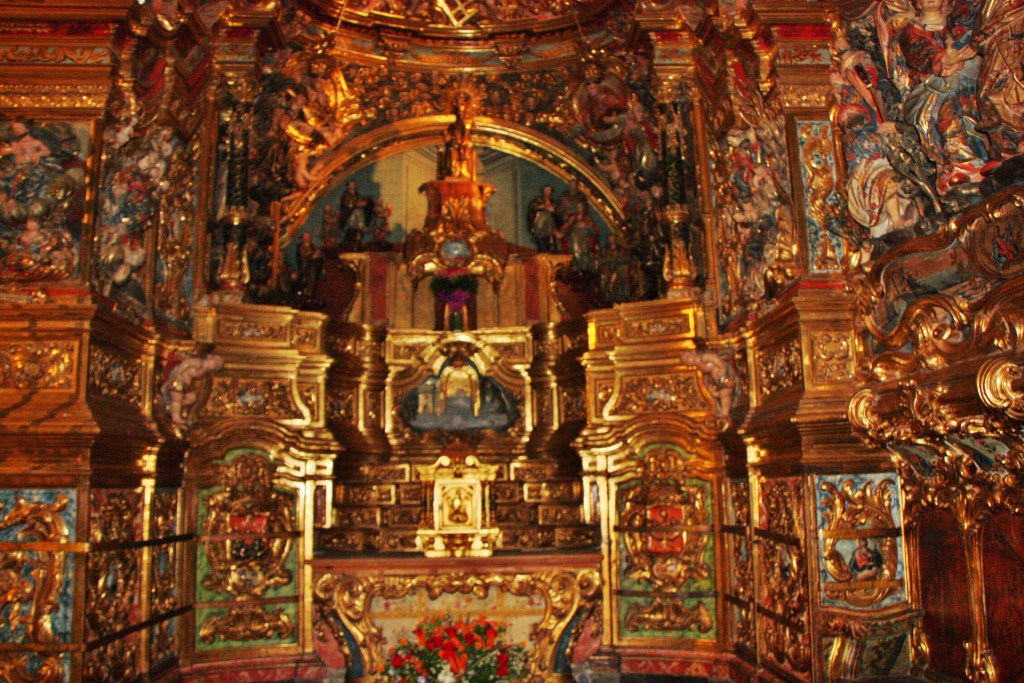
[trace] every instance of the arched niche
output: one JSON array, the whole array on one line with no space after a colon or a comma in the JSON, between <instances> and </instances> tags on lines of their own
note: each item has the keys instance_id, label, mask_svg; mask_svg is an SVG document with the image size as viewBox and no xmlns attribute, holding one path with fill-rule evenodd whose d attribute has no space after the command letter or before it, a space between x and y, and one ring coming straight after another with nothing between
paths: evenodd
<instances>
[{"instance_id":1,"label":"arched niche","mask_svg":"<svg viewBox=\"0 0 1024 683\"><path fill-rule=\"evenodd\" d=\"M326 199L341 192L349 179L359 180L364 170L405 153L422 154L425 160L432 158L452 117L444 114L410 119L388 125L349 139L320 159L314 168L316 179L301 192L283 200L280 229L282 247L286 247L322 209ZM525 204L546 184L554 184L556 191L575 178L589 199L594 216L607 232L617 230L624 218L621 205L606 180L581 156L555 139L524 126L487 117L474 118L471 139L486 161L489 151L522 160L537 170L537 179L523 186L519 209L525 217ZM423 227L412 222L402 227L407 231ZM525 227L524 221L518 228L521 234ZM424 213L427 202L422 199ZM490 182L486 175L480 179Z\"/></svg>"}]
</instances>

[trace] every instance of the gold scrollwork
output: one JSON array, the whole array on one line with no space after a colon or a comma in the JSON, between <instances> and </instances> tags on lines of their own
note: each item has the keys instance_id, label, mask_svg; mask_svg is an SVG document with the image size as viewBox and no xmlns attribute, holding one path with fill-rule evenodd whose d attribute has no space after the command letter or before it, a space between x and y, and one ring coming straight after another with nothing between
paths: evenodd
<instances>
[{"instance_id":1,"label":"gold scrollwork","mask_svg":"<svg viewBox=\"0 0 1024 683\"><path fill-rule=\"evenodd\" d=\"M37 658L29 654L9 652L1 652L0 657L0 680L22 683L57 683L66 680L67 673L64 668L61 658L57 655Z\"/></svg>"},{"instance_id":2,"label":"gold scrollwork","mask_svg":"<svg viewBox=\"0 0 1024 683\"><path fill-rule=\"evenodd\" d=\"M626 336L644 338L655 336L662 336L693 335L693 327L690 315L685 316L655 319L627 320L624 325Z\"/></svg>"},{"instance_id":3,"label":"gold scrollwork","mask_svg":"<svg viewBox=\"0 0 1024 683\"><path fill-rule=\"evenodd\" d=\"M763 616L765 649L768 655L778 663L799 672L810 670L810 650L807 629L808 596L806 586L806 565L801 547L778 542L764 537L761 541L761 564L765 584L763 602L770 612Z\"/></svg>"},{"instance_id":4,"label":"gold scrollwork","mask_svg":"<svg viewBox=\"0 0 1024 683\"><path fill-rule=\"evenodd\" d=\"M997 358L986 361L978 371L977 380L978 393L983 403L990 408L1003 411L1010 418L1016 420L1024 420L1024 391L1020 388L1024 370L1019 363L1003 358Z\"/></svg>"},{"instance_id":5,"label":"gold scrollwork","mask_svg":"<svg viewBox=\"0 0 1024 683\"><path fill-rule=\"evenodd\" d=\"M0 346L0 389L16 389L20 390L43 389L72 390L75 386L74 360L77 349L76 342L30 342L10 343Z\"/></svg>"},{"instance_id":6,"label":"gold scrollwork","mask_svg":"<svg viewBox=\"0 0 1024 683\"><path fill-rule=\"evenodd\" d=\"M684 411L707 411L711 410L710 401L701 393L697 376L691 373L649 377L627 377L622 380L618 398L611 412L619 414L633 414L651 412Z\"/></svg>"},{"instance_id":7,"label":"gold scrollwork","mask_svg":"<svg viewBox=\"0 0 1024 683\"><path fill-rule=\"evenodd\" d=\"M757 363L759 394L763 399L771 395L800 384L803 380L803 372L800 343L799 339L795 337L773 348L761 350L756 353Z\"/></svg>"},{"instance_id":8,"label":"gold scrollwork","mask_svg":"<svg viewBox=\"0 0 1024 683\"><path fill-rule=\"evenodd\" d=\"M824 568L830 577L840 585L825 582L824 591L830 597L840 599L856 607L867 607L877 604L901 588L901 582L897 579L898 541L892 534L882 538L876 551L879 557L869 557L866 543L873 530L892 530L896 529L891 509L895 479L884 479L873 488L870 481L857 489L853 479L847 479L838 487L827 481L820 482L819 488L826 494L823 501L825 526L822 532ZM859 570L835 549L840 538L850 538L849 534L843 534L862 527L869 527L858 536L858 551L865 553L865 567Z\"/></svg>"},{"instance_id":9,"label":"gold scrollwork","mask_svg":"<svg viewBox=\"0 0 1024 683\"><path fill-rule=\"evenodd\" d=\"M90 553L87 565L87 592L88 604L86 619L93 635L107 635L123 628L137 600L140 581L139 549L134 547L120 547L113 550ZM95 543L110 543L125 545L137 540L137 522L141 514L142 494L135 490L120 491L93 491L90 514L90 540Z\"/></svg>"},{"instance_id":10,"label":"gold scrollwork","mask_svg":"<svg viewBox=\"0 0 1024 683\"><path fill-rule=\"evenodd\" d=\"M762 619L765 648L769 656L779 664L800 672L810 670L810 647L808 631L808 602L807 567L803 542L803 498L800 479L762 479L759 486L763 507L758 526L770 533L759 533L757 540L759 544L758 565L761 589L759 600L765 611Z\"/></svg>"},{"instance_id":11,"label":"gold scrollwork","mask_svg":"<svg viewBox=\"0 0 1024 683\"><path fill-rule=\"evenodd\" d=\"M60 596L65 570L66 551L17 550L0 554L0 611L5 612L14 640L31 643L50 643L55 641L52 617L60 608ZM0 530L22 526L17 535L18 542L36 541L65 543L70 539L70 530L63 516L70 502L66 495L60 493L52 503L20 499L0 519ZM0 673L18 670L18 661L0 662ZM55 674L63 668L56 663ZM30 676L24 680L35 680Z\"/></svg>"},{"instance_id":12,"label":"gold scrollwork","mask_svg":"<svg viewBox=\"0 0 1024 683\"><path fill-rule=\"evenodd\" d=\"M0 48L0 64L65 64L88 65L101 65L110 63L111 52L108 48L98 47L68 47L52 46L40 47L17 46Z\"/></svg>"},{"instance_id":13,"label":"gold scrollwork","mask_svg":"<svg viewBox=\"0 0 1024 683\"><path fill-rule=\"evenodd\" d=\"M139 640L137 635L130 635L114 641L106 645L88 652L85 658L85 680L98 681L106 681L129 680L134 679L138 674L136 663L137 654L139 649Z\"/></svg>"},{"instance_id":14,"label":"gold scrollwork","mask_svg":"<svg viewBox=\"0 0 1024 683\"><path fill-rule=\"evenodd\" d=\"M297 419L303 417L292 394L290 383L271 380L246 380L235 378L219 378L214 379L214 384L209 400L201 412L211 416L257 416L284 419Z\"/></svg>"},{"instance_id":15,"label":"gold scrollwork","mask_svg":"<svg viewBox=\"0 0 1024 683\"><path fill-rule=\"evenodd\" d=\"M176 599L175 564L176 549L174 543L167 542L152 547L150 601L152 614L158 615L174 609ZM153 494L151 505L151 538L159 541L175 534L177 527L177 494L172 491L158 491Z\"/></svg>"},{"instance_id":16,"label":"gold scrollwork","mask_svg":"<svg viewBox=\"0 0 1024 683\"><path fill-rule=\"evenodd\" d=\"M853 378L854 371L850 335L844 332L822 331L812 331L811 336L811 358L812 378L814 383L819 385L840 382L844 382Z\"/></svg>"},{"instance_id":17,"label":"gold scrollwork","mask_svg":"<svg viewBox=\"0 0 1024 683\"><path fill-rule=\"evenodd\" d=\"M231 609L225 614L212 616L204 622L199 632L199 637L202 642L210 644L218 640L227 640L244 641L277 637L283 640L291 636L295 628L291 619L282 608L268 612L259 606L247 605Z\"/></svg>"},{"instance_id":18,"label":"gold scrollwork","mask_svg":"<svg viewBox=\"0 0 1024 683\"><path fill-rule=\"evenodd\" d=\"M287 341L289 329L287 325L282 323L268 323L244 320L218 320L218 334L219 338L270 341Z\"/></svg>"},{"instance_id":19,"label":"gold scrollwork","mask_svg":"<svg viewBox=\"0 0 1024 683\"><path fill-rule=\"evenodd\" d=\"M531 680L549 680L553 675L560 637L578 613L591 611L600 598L600 574L595 568L574 570L551 570L526 573L496 574L479 574L447 573L438 575L365 577L339 576L329 573L318 578L315 587L315 599L342 622L351 637L350 641L339 633L338 642L354 642L358 648L367 671L377 671L383 662L383 637L380 629L372 622L371 605L375 599L398 599L423 590L432 601L445 594L473 595L483 600L493 588L511 595L535 598L543 602L545 609L544 615L532 632Z\"/></svg>"},{"instance_id":20,"label":"gold scrollwork","mask_svg":"<svg viewBox=\"0 0 1024 683\"><path fill-rule=\"evenodd\" d=\"M0 109L31 109L29 108L56 110L87 110L102 111L109 96L109 83L98 84L64 85L17 83L0 85Z\"/></svg>"}]
</instances>

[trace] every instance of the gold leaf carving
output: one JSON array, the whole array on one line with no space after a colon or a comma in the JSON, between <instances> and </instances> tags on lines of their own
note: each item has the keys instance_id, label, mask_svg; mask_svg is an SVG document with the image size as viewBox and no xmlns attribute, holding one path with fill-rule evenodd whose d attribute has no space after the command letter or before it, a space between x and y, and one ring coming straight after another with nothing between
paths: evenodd
<instances>
[{"instance_id":1,"label":"gold leaf carving","mask_svg":"<svg viewBox=\"0 0 1024 683\"><path fill-rule=\"evenodd\" d=\"M803 374L800 343L799 339L795 337L773 348L760 350L756 353L759 387L759 394L764 398L800 384L803 380Z\"/></svg>"},{"instance_id":2,"label":"gold leaf carving","mask_svg":"<svg viewBox=\"0 0 1024 683\"><path fill-rule=\"evenodd\" d=\"M829 576L841 585L825 583L824 590L829 597L840 599L856 607L865 607L877 604L902 587L896 576L898 558L897 538L888 535L880 541L877 551L882 557L878 567L858 573L851 569L847 559L835 550L837 542L847 532L863 527L875 529L895 529L891 508L895 483L893 479L882 480L873 489L870 481L858 490L853 479L848 479L839 487L825 480L819 487L826 495L822 502L825 525L822 532L824 567ZM873 535L866 530L860 538L867 539Z\"/></svg>"},{"instance_id":3,"label":"gold leaf carving","mask_svg":"<svg viewBox=\"0 0 1024 683\"><path fill-rule=\"evenodd\" d=\"M76 342L25 342L0 346L0 389L17 389L22 390L45 389L72 389L76 386L75 366Z\"/></svg>"},{"instance_id":4,"label":"gold leaf carving","mask_svg":"<svg viewBox=\"0 0 1024 683\"><path fill-rule=\"evenodd\" d=\"M423 590L432 601L445 594L472 595L483 600L493 588L515 596L527 596L536 599L545 606L544 616L532 631L531 681L539 678L546 680L553 678L559 638L578 613L591 611L600 597L600 574L594 569L574 570L551 570L517 574L477 574L447 573L423 576L387 576L367 577L338 576L328 573L318 578L315 588L315 597L322 607L341 620L361 654L368 671L377 671L384 661L382 632L372 621L371 606L376 599L394 600ZM338 632L339 642L346 642L346 638Z\"/></svg>"},{"instance_id":5,"label":"gold leaf carving","mask_svg":"<svg viewBox=\"0 0 1024 683\"><path fill-rule=\"evenodd\" d=\"M685 411L709 410L709 403L700 392L696 374L676 374L657 377L632 377L623 379L618 400L612 412L620 414L632 414L648 412Z\"/></svg>"},{"instance_id":6,"label":"gold leaf carving","mask_svg":"<svg viewBox=\"0 0 1024 683\"><path fill-rule=\"evenodd\" d=\"M825 384L845 381L853 378L853 359L849 335L843 332L815 331L811 333L811 357L812 377L815 384Z\"/></svg>"},{"instance_id":7,"label":"gold leaf carving","mask_svg":"<svg viewBox=\"0 0 1024 683\"><path fill-rule=\"evenodd\" d=\"M89 392L105 397L121 400L141 407L142 397L142 364L140 359L114 354L100 347L92 346L89 351Z\"/></svg>"},{"instance_id":8,"label":"gold leaf carving","mask_svg":"<svg viewBox=\"0 0 1024 683\"><path fill-rule=\"evenodd\" d=\"M24 626L24 635L17 640L30 643L52 643L55 639L53 630L52 615L59 610L60 594L64 576L67 551L14 550L4 552L0 558L0 566L6 579L11 581L0 595L0 612L5 612L11 632L17 632ZM66 543L70 537L70 530L63 516L70 502L66 495L60 493L53 503L20 500L6 512L0 505L0 530L22 527L16 534L20 542L47 542ZM0 674L18 670L20 662L0 660ZM57 674L62 670L59 662L52 671ZM21 680L36 680L30 677ZM27 616L24 610L28 606Z\"/></svg>"},{"instance_id":9,"label":"gold leaf carving","mask_svg":"<svg viewBox=\"0 0 1024 683\"><path fill-rule=\"evenodd\" d=\"M245 380L234 378L216 378L210 399L203 410L205 414L213 416L262 416L274 418L294 419L303 417L293 397L290 384L271 380Z\"/></svg>"}]
</instances>

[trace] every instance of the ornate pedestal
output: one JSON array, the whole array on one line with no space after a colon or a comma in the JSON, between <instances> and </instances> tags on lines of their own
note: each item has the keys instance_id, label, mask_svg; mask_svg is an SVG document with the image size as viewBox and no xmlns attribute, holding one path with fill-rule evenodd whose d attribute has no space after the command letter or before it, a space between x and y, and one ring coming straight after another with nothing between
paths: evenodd
<instances>
[{"instance_id":1,"label":"ornate pedestal","mask_svg":"<svg viewBox=\"0 0 1024 683\"><path fill-rule=\"evenodd\" d=\"M567 683L573 680L568 663L581 625L600 600L600 553L564 553L499 555L486 558L436 558L340 557L321 557L313 561L319 626L328 629L347 654L347 681L384 681L390 650L405 640L416 643L415 629L425 618L446 616L472 623L482 618L493 624L505 626L504 642L521 646L529 655L530 680Z\"/></svg>"}]
</instances>

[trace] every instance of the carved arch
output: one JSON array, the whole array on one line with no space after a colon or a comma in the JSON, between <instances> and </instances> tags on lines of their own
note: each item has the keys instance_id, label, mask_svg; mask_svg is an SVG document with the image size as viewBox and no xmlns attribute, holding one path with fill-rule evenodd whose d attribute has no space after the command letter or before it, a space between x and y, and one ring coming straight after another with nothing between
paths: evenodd
<instances>
[{"instance_id":1,"label":"carved arch","mask_svg":"<svg viewBox=\"0 0 1024 683\"><path fill-rule=\"evenodd\" d=\"M287 244L302 225L312 208L325 196L354 173L373 163L410 149L437 145L442 139L443 133L452 120L452 115L435 115L413 118L386 125L346 140L340 145L324 155L317 166L317 178L301 194L284 203L281 221L283 244ZM481 116L474 119L471 137L474 145L489 147L534 163L564 181L575 178L591 200L593 208L614 232L626 220L621 205L608 182L582 155L556 139L525 126L507 121Z\"/></svg>"}]
</instances>

